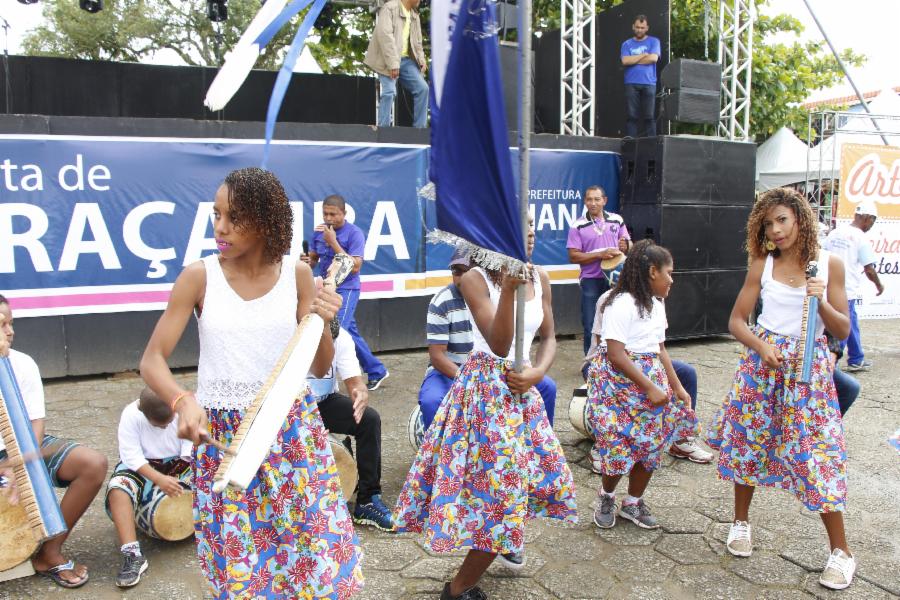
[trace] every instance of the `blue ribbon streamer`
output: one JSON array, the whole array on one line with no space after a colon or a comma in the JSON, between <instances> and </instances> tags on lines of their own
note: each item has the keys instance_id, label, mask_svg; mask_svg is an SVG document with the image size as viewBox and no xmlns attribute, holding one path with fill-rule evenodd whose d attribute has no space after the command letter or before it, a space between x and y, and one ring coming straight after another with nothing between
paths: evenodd
<instances>
[{"instance_id":1,"label":"blue ribbon streamer","mask_svg":"<svg viewBox=\"0 0 900 600\"><path fill-rule=\"evenodd\" d=\"M265 169L268 161L271 143L278 114L297 60L302 51L309 32L324 6L327 0L316 0L305 17L292 42L278 75L270 97L267 114L265 134L265 142L261 167ZM308 0L298 0L285 11L292 10L299 2L308 2Z\"/></svg>"},{"instance_id":2,"label":"blue ribbon streamer","mask_svg":"<svg viewBox=\"0 0 900 600\"><path fill-rule=\"evenodd\" d=\"M314 0L295 0L284 8L280 14L274 19L266 27L258 36L254 42L262 49L290 19L294 17L297 13L310 4Z\"/></svg>"}]
</instances>

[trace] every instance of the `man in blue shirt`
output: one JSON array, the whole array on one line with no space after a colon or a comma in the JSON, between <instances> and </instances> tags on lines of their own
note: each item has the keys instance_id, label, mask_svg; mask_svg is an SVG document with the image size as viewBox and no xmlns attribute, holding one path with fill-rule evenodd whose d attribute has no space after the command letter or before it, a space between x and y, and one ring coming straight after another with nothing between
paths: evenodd
<instances>
[{"instance_id":1,"label":"man in blue shirt","mask_svg":"<svg viewBox=\"0 0 900 600\"><path fill-rule=\"evenodd\" d=\"M649 26L645 15L639 14L633 22L634 37L623 42L621 49L621 60L625 70L625 97L627 113L627 120L625 134L629 137L638 137L638 123L643 122L642 136L652 137L656 135L655 120L655 101L657 82L656 66L661 52L660 39L647 35Z\"/></svg>"},{"instance_id":2,"label":"man in blue shirt","mask_svg":"<svg viewBox=\"0 0 900 600\"><path fill-rule=\"evenodd\" d=\"M355 264L353 271L337 289L343 300L338 319L342 328L346 329L353 339L360 364L368 378L367 388L371 391L377 389L389 374L382 362L376 358L359 332L355 320L355 309L359 299L361 285L359 273L362 265L365 245L365 235L359 227L346 221L345 199L339 195L330 195L324 199L322 208L324 223L316 226L309 254L300 257L314 269L318 263L320 270L320 274L325 277L336 253L345 253L353 257Z\"/></svg>"}]
</instances>

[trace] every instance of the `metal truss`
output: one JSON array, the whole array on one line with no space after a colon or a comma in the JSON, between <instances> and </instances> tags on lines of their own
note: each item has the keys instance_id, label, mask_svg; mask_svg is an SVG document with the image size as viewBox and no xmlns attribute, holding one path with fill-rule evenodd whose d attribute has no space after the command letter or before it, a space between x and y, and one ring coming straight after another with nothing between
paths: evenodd
<instances>
[{"instance_id":1,"label":"metal truss","mask_svg":"<svg viewBox=\"0 0 900 600\"><path fill-rule=\"evenodd\" d=\"M560 133L565 135L588 136L594 135L595 125L595 24L596 0L561 0L560 72L562 76L560 90Z\"/></svg>"},{"instance_id":2,"label":"metal truss","mask_svg":"<svg viewBox=\"0 0 900 600\"><path fill-rule=\"evenodd\" d=\"M719 29L718 62L722 65L721 105L718 135L734 140L750 140L749 122L751 103L751 79L753 51L753 33L756 16L755 0L721 0L719 14Z\"/></svg>"}]
</instances>

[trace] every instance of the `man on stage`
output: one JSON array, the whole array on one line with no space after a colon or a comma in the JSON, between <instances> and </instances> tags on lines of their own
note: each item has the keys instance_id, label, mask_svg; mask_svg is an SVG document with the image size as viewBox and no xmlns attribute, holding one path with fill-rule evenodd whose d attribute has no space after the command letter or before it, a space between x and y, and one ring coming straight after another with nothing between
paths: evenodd
<instances>
[{"instance_id":1,"label":"man on stage","mask_svg":"<svg viewBox=\"0 0 900 600\"><path fill-rule=\"evenodd\" d=\"M656 66L661 52L660 39L648 35L649 27L646 16L641 14L635 18L632 28L635 36L628 39L621 45L621 60L625 70L625 97L627 116L625 135L629 137L638 137L638 123L642 124L641 136L652 137L656 135L655 120L655 101L657 82Z\"/></svg>"}]
</instances>

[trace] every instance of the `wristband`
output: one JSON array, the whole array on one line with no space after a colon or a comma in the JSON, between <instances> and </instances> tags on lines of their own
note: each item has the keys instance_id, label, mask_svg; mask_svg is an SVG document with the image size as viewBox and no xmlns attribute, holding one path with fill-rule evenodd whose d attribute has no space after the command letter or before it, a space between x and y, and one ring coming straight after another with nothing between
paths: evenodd
<instances>
[{"instance_id":1,"label":"wristband","mask_svg":"<svg viewBox=\"0 0 900 600\"><path fill-rule=\"evenodd\" d=\"M171 409L174 413L176 411L178 403L184 398L193 394L188 391L184 391L175 397L171 404Z\"/></svg>"}]
</instances>

